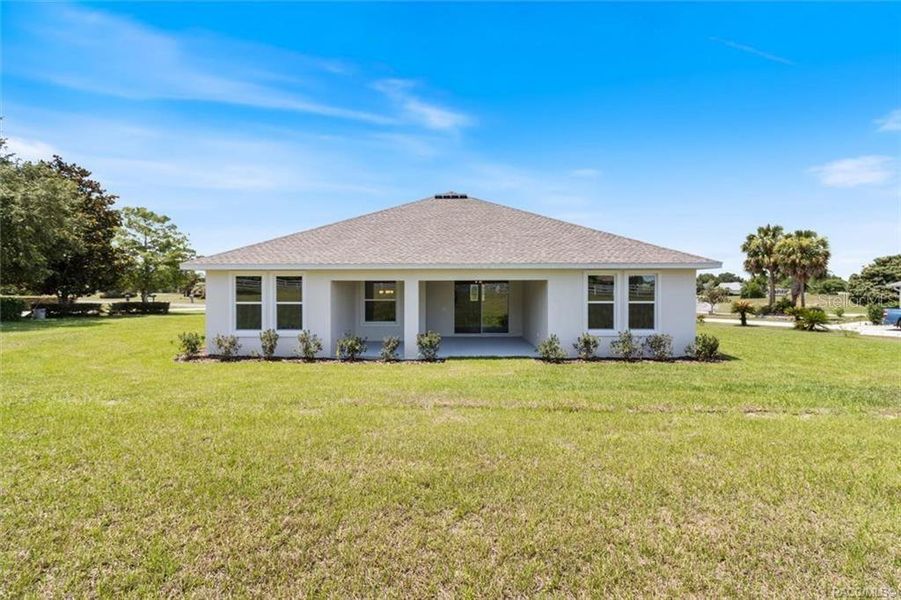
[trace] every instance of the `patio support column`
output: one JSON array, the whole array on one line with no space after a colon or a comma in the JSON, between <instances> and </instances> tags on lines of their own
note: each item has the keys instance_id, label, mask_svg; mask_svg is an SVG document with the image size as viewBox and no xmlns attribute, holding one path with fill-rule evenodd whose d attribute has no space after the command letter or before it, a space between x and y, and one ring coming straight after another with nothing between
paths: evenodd
<instances>
[{"instance_id":1,"label":"patio support column","mask_svg":"<svg viewBox=\"0 0 901 600\"><path fill-rule=\"evenodd\" d=\"M408 278L404 280L404 333L403 337L404 349L404 358L409 359L414 359L418 357L418 352L416 342L416 337L419 332L420 318L420 282L418 278Z\"/></svg>"}]
</instances>

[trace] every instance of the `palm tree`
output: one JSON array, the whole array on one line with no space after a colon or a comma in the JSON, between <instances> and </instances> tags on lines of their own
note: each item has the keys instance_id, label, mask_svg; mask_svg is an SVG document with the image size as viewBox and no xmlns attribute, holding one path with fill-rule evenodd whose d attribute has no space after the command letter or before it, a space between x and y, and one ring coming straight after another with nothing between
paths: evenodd
<instances>
[{"instance_id":1,"label":"palm tree","mask_svg":"<svg viewBox=\"0 0 901 600\"><path fill-rule=\"evenodd\" d=\"M800 286L801 307L805 307L805 290L807 282L812 278L824 275L827 269L830 253L827 239L810 230L798 230L785 236L777 243L776 250L780 265L784 272L793 277Z\"/></svg>"},{"instance_id":2,"label":"palm tree","mask_svg":"<svg viewBox=\"0 0 901 600\"><path fill-rule=\"evenodd\" d=\"M780 274L780 265L776 251L776 246L783 237L783 229L780 225L768 225L757 228L757 232L748 235L740 249L747 254L744 263L744 269L753 275L763 275L767 276L769 294L768 299L769 306L773 306L775 302L776 281Z\"/></svg>"}]
</instances>

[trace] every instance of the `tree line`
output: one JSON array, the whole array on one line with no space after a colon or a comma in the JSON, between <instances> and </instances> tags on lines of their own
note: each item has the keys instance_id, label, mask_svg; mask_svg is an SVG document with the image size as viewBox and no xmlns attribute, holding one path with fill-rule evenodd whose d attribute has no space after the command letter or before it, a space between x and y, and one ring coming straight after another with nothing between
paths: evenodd
<instances>
[{"instance_id":1,"label":"tree line","mask_svg":"<svg viewBox=\"0 0 901 600\"><path fill-rule=\"evenodd\" d=\"M748 235L740 247L745 256L743 267L753 278L747 281L732 273L725 272L718 275L706 273L698 276L698 293L713 303L718 302L726 292L716 289L721 283L742 282L742 297L767 297L769 308L775 304L777 287L789 287L792 306L799 302L802 308L806 306L806 293L810 290L820 293L832 294L847 292L851 301L861 305L882 305L898 302L897 292L887 287L889 283L901 281L901 255L879 257L846 281L827 270L831 255L828 239L810 230L797 230L786 234L782 226L766 224Z\"/></svg>"},{"instance_id":2,"label":"tree line","mask_svg":"<svg viewBox=\"0 0 901 600\"><path fill-rule=\"evenodd\" d=\"M118 197L105 189L87 169L54 155L50 161L23 161L7 150L6 141L0 137L0 282L3 292L23 294L35 293L55 295L61 303L73 303L78 297L109 290L134 290L144 303L153 292L170 289L183 289L196 283L198 275L180 270L181 263L195 256L188 239L169 218L142 207L115 207Z\"/></svg>"}]
</instances>

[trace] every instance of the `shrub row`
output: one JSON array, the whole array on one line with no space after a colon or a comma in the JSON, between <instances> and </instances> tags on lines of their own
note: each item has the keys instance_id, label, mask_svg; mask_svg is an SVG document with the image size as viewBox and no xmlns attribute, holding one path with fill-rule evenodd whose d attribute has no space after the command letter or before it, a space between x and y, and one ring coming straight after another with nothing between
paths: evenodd
<instances>
[{"instance_id":1,"label":"shrub row","mask_svg":"<svg viewBox=\"0 0 901 600\"><path fill-rule=\"evenodd\" d=\"M639 360L646 356L656 360L669 360L673 358L672 337L665 334L655 334L647 336L642 340L629 331L622 331L610 344L610 353L615 357L630 361ZM714 360L719 357L718 348L720 343L716 337L708 334L701 334L696 337L694 342L685 348L684 355L703 361ZM557 335L553 334L538 344L537 351L541 360L557 363L567 358ZM600 346L600 338L586 332L580 335L572 346L581 360L592 360L597 358L597 352Z\"/></svg>"},{"instance_id":2,"label":"shrub row","mask_svg":"<svg viewBox=\"0 0 901 600\"><path fill-rule=\"evenodd\" d=\"M108 311L109 315L146 314L167 314L170 307L170 302L115 302L109 304Z\"/></svg>"},{"instance_id":3,"label":"shrub row","mask_svg":"<svg viewBox=\"0 0 901 600\"><path fill-rule=\"evenodd\" d=\"M41 309L45 309L47 318L74 317L99 316L102 310L102 303L83 303L79 303L51 304L41 304L33 305L32 310Z\"/></svg>"},{"instance_id":4,"label":"shrub row","mask_svg":"<svg viewBox=\"0 0 901 600\"><path fill-rule=\"evenodd\" d=\"M48 318L92 316L99 316L103 310L103 304L91 302L63 303L42 301L38 302L29 302L27 298L11 297L0 297L0 320L5 321L17 320L21 318L22 313L29 310L43 309ZM140 314L165 314L169 312L170 302L115 302L108 305L107 312L111 315Z\"/></svg>"},{"instance_id":5,"label":"shrub row","mask_svg":"<svg viewBox=\"0 0 901 600\"><path fill-rule=\"evenodd\" d=\"M357 360L366 352L368 346L365 338L347 333L337 341L336 356L339 360L349 362ZM438 360L441 337L437 332L430 331L417 335L417 346L420 358L425 361L432 362ZM316 334L304 329L298 336L297 355L308 361L314 360L324 347L321 340ZM186 332L178 335L176 342L179 349L179 357L194 358L199 354L203 339L199 333ZM213 340L217 355L224 360L236 358L241 346L237 337L233 335L217 335ZM280 336L275 330L269 329L260 333L261 351L262 357L267 360L274 358ZM402 340L394 335L384 338L379 357L386 362L392 362L399 359L398 351Z\"/></svg>"},{"instance_id":6,"label":"shrub row","mask_svg":"<svg viewBox=\"0 0 901 600\"><path fill-rule=\"evenodd\" d=\"M670 335L656 334L640 339L629 331L622 331L610 345L611 354L631 362L647 356L655 360L665 361L673 358L672 339ZM718 358L719 339L709 334L699 334L693 343L684 349L685 355L701 361L710 361ZM367 339L346 333L337 343L336 359L345 362L357 361L367 351ZM433 362L437 360L441 337L437 332L430 331L417 335L417 346L420 358L424 361ZM297 355L308 361L314 360L323 347L321 338L305 329L298 336ZM557 335L552 335L537 345L538 357L548 362L560 363L567 358ZM213 341L217 356L224 360L236 358L241 347L238 338L233 335L217 335ZM186 332L178 335L179 357L192 358L199 354L203 339L199 333ZM599 338L586 332L579 336L573 346L580 358L590 360L596 358L600 343ZM280 336L275 330L269 329L260 333L262 357L268 360L274 357ZM395 336L385 337L379 357L386 362L396 361L401 340Z\"/></svg>"}]
</instances>

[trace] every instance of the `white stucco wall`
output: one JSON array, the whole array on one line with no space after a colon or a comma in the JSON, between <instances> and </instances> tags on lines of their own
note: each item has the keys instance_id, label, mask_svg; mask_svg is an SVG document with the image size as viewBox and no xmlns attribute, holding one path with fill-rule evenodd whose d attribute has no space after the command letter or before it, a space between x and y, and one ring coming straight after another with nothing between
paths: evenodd
<instances>
[{"instance_id":1,"label":"white stucco wall","mask_svg":"<svg viewBox=\"0 0 901 600\"><path fill-rule=\"evenodd\" d=\"M528 281L523 282L522 304L523 308L523 321L522 334L525 339L534 346L548 336L547 324L548 320L547 305L547 282L542 280Z\"/></svg>"},{"instance_id":2,"label":"white stucco wall","mask_svg":"<svg viewBox=\"0 0 901 600\"><path fill-rule=\"evenodd\" d=\"M572 341L587 328L587 275L596 271L571 270L521 270L379 270L361 271L343 270L294 272L304 277L304 327L319 335L324 341L324 355L334 356L334 341L346 331L352 331L375 342L388 335L396 335L408 342L415 339L415 333L429 329L436 330L444 336L453 335L453 282L467 280L507 280L511 282L510 315L510 335L523 336L533 345L554 332L558 335L566 351L572 353ZM657 275L656 332L672 335L675 354L679 355L695 336L695 270L686 269L647 271L635 270L597 271L614 274L616 278L615 330L591 333L602 337L600 355L606 355L617 330L627 328L628 309L626 284L628 275L650 273ZM233 282L236 271L207 271L207 349L213 353L212 341L217 333L234 334ZM362 280L395 280L401 282L398 294L397 323L390 325L368 325L363 322ZM264 283L263 329L274 327L274 310L267 309L273 300L267 293L270 287ZM279 354L291 355L296 347L296 331L280 340ZM240 337L243 354L259 348L259 338L251 334ZM266 279L274 277L274 273L241 271L240 274L261 274ZM404 328L406 321L416 323L416 327ZM652 332L635 332L640 335Z\"/></svg>"},{"instance_id":3,"label":"white stucco wall","mask_svg":"<svg viewBox=\"0 0 901 600\"><path fill-rule=\"evenodd\" d=\"M227 335L232 333L230 309L230 273L226 271L207 271L205 281L206 297L205 320L205 331L207 352L211 354L215 353L214 339L217 334Z\"/></svg>"}]
</instances>

